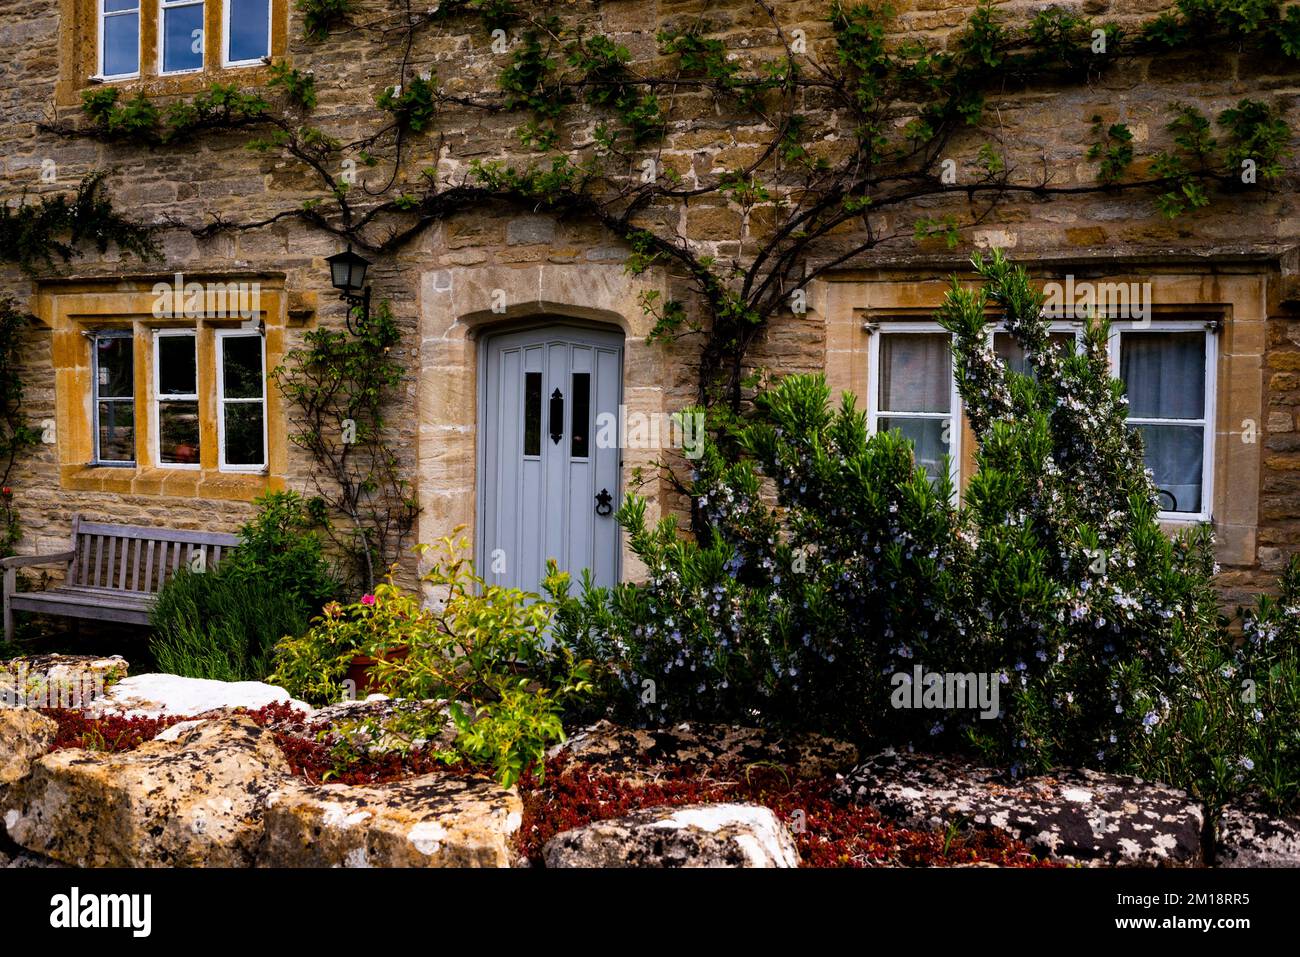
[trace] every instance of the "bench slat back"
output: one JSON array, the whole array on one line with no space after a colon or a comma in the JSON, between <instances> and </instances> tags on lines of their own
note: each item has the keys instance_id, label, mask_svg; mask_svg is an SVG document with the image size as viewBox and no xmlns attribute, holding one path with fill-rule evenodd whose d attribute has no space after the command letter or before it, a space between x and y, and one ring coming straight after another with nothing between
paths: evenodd
<instances>
[{"instance_id":1,"label":"bench slat back","mask_svg":"<svg viewBox=\"0 0 1300 957\"><path fill-rule=\"evenodd\" d=\"M227 533L157 528L89 522L75 516L73 523L73 544L74 558L69 573L69 585L154 594L183 567L192 567L199 555L204 569L214 568L226 553L238 546L239 536Z\"/></svg>"}]
</instances>

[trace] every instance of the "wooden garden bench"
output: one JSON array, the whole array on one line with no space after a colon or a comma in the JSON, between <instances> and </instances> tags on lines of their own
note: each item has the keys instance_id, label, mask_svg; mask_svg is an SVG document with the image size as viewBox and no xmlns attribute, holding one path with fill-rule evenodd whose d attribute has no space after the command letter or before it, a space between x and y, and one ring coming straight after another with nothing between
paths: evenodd
<instances>
[{"instance_id":1,"label":"wooden garden bench","mask_svg":"<svg viewBox=\"0 0 1300 957\"><path fill-rule=\"evenodd\" d=\"M148 624L152 607L162 586L184 566L189 568L197 555L202 555L203 569L215 567L224 552L238 546L240 537L232 534L87 522L78 515L73 518L71 549L63 552L0 559L3 574L3 606L5 641L13 640L14 611L26 611L58 616L135 624ZM64 583L41 592L17 592L16 572L19 567L67 564Z\"/></svg>"}]
</instances>

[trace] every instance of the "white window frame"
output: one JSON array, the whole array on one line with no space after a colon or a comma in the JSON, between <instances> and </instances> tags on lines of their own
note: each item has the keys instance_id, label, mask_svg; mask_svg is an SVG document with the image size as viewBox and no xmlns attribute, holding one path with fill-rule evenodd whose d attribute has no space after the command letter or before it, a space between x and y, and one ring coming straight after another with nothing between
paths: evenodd
<instances>
[{"instance_id":1,"label":"white window frame","mask_svg":"<svg viewBox=\"0 0 1300 957\"><path fill-rule=\"evenodd\" d=\"M1214 443L1217 406L1217 323L1202 320L1112 321L1107 345L1112 377L1120 379L1121 339L1124 334L1187 332L1201 332L1205 338L1205 407L1200 420L1160 419L1130 416L1128 421L1134 424L1167 425L1199 425L1203 432L1201 510L1195 513L1160 510L1157 515L1158 521L1172 523L1189 523L1210 522L1213 518Z\"/></svg>"},{"instance_id":2,"label":"white window frame","mask_svg":"<svg viewBox=\"0 0 1300 957\"><path fill-rule=\"evenodd\" d=\"M246 60L232 60L230 56L232 33L230 25L233 4L232 0L224 0L223 4L222 39L222 63L225 68L254 66L263 65L265 61L271 54L272 32L274 13L272 0L260 0L265 4L267 12L266 52L262 57Z\"/></svg>"},{"instance_id":3,"label":"white window frame","mask_svg":"<svg viewBox=\"0 0 1300 957\"><path fill-rule=\"evenodd\" d=\"M171 329L155 329L153 333L152 370L152 393L150 405L151 442L154 462L159 469L201 470L203 408L199 393L199 379L201 372L199 361L199 330L195 327ZM160 404L164 402L183 402L192 401L197 404L200 427L199 441L200 461L191 464L164 462L161 457ZM193 338L195 350L195 393L162 396L160 386L160 374L161 368L159 343L164 337L188 336Z\"/></svg>"},{"instance_id":4,"label":"white window frame","mask_svg":"<svg viewBox=\"0 0 1300 957\"><path fill-rule=\"evenodd\" d=\"M157 40L158 72L160 76L176 76L203 72L206 66L207 36L206 31L207 3L212 0L158 0L158 12L156 24ZM203 48L200 54L201 61L198 67L169 71L165 70L166 10L185 8L190 6L200 6L203 10Z\"/></svg>"},{"instance_id":5,"label":"white window frame","mask_svg":"<svg viewBox=\"0 0 1300 957\"><path fill-rule=\"evenodd\" d=\"M266 337L260 333L252 333L243 329L216 330L217 416L218 454L218 469L223 472L260 474L266 472L268 465L267 460L269 456L266 366ZM226 463L225 408L227 404L249 404L260 403L262 410L263 461L259 464L230 465ZM257 338L259 342L259 352L261 360L261 398L226 398L224 384L224 357L225 341L231 338Z\"/></svg>"},{"instance_id":6,"label":"white window frame","mask_svg":"<svg viewBox=\"0 0 1300 957\"><path fill-rule=\"evenodd\" d=\"M950 419L951 439L949 446L949 473L953 489L954 500L959 499L961 494L962 436L964 429L964 416L956 381L955 368L950 359L950 408L948 412L893 412L879 408L880 368L879 369L881 336L903 333L941 335L947 337L951 347L953 336L937 323L924 321L886 320L869 326L868 360L869 378L867 393L867 425L869 434L877 434L880 417Z\"/></svg>"},{"instance_id":7,"label":"white window frame","mask_svg":"<svg viewBox=\"0 0 1300 957\"><path fill-rule=\"evenodd\" d=\"M138 78L141 74L143 23L143 5L148 0L138 0L135 11L107 11L105 0L97 0L97 54L95 79L112 82ZM105 67L105 46L106 22L109 18L126 16L135 13L137 21L137 64L134 72L121 74L107 74Z\"/></svg>"},{"instance_id":8,"label":"white window frame","mask_svg":"<svg viewBox=\"0 0 1300 957\"><path fill-rule=\"evenodd\" d=\"M99 341L105 339L124 339L130 341L132 346L132 393L129 399L133 415L133 424L132 428L133 446L138 436L137 396L134 381L136 354L135 336L133 330L104 330L91 333L93 394L92 399L93 465L98 466L120 468L138 466L134 446L130 460L110 460L102 457L100 445L100 401L109 401L126 404L127 397L108 397L102 400L99 393L100 384L99 377Z\"/></svg>"}]
</instances>

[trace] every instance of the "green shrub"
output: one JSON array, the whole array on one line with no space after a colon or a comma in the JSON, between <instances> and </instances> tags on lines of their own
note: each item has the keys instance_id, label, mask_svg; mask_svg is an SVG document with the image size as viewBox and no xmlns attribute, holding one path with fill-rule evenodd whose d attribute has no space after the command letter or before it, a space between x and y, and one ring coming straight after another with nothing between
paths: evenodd
<instances>
[{"instance_id":1,"label":"green shrub","mask_svg":"<svg viewBox=\"0 0 1300 957\"><path fill-rule=\"evenodd\" d=\"M376 659L372 678L379 691L395 698L436 702L445 707L457 731L453 748L437 756L449 761L465 760L491 768L502 785L511 786L529 767L541 772L546 746L564 739L562 716L566 708L583 700L591 690L588 662L578 660L565 646L548 642L555 604L536 595L486 584L463 556L466 541L444 538L437 544L432 568L421 579L437 596L436 609L390 582L350 606L330 604L302 638L287 638L277 647L273 679L296 695L320 703L338 700L348 691L343 683L349 662L359 654ZM373 731L414 747L439 738L447 722L441 708L425 708L395 715ZM552 566L546 585L555 593L563 590L568 582Z\"/></svg>"},{"instance_id":2,"label":"green shrub","mask_svg":"<svg viewBox=\"0 0 1300 957\"><path fill-rule=\"evenodd\" d=\"M240 529L241 544L229 557L223 567L236 576L265 580L303 604L308 617L317 613L325 604L338 598L341 590L339 579L324 556L321 541L314 531L321 523L309 502L296 492L281 491L268 494L254 501L258 508L256 515Z\"/></svg>"},{"instance_id":3,"label":"green shrub","mask_svg":"<svg viewBox=\"0 0 1300 957\"><path fill-rule=\"evenodd\" d=\"M158 668L165 673L226 681L263 680L270 671L274 646L285 634L301 634L310 624L305 606L269 579L239 574L223 566L211 572L197 573L185 569L165 585L152 612L154 633L149 648Z\"/></svg>"}]
</instances>

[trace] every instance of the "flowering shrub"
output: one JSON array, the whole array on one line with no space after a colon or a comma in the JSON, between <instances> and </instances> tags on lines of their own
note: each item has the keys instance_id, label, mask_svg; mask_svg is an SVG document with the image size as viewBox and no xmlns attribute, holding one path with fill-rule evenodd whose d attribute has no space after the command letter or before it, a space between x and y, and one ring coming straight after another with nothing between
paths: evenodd
<instances>
[{"instance_id":1,"label":"flowering shrub","mask_svg":"<svg viewBox=\"0 0 1300 957\"><path fill-rule=\"evenodd\" d=\"M764 423L751 426L740 437L777 480L782 501L809 503L786 511L784 522L762 498L760 477L753 460L727 462L715 446L706 447L694 477L693 494L712 536L699 543L682 540L671 517L652 530L644 525L644 502L630 498L617 515L650 573L644 584L621 584L608 594L587 587L581 599L566 599L559 617L561 634L585 656L616 662L611 690L620 718L637 723L660 723L691 717L807 725L855 738L886 716L890 686L882 674L891 655L888 636L952 645L961 638L942 598L961 587L957 572L967 547L957 534L957 516L946 487L934 488L914 466L909 444L892 433L867 440L863 418L849 398L837 413L827 411L827 388L821 378L792 377L758 400Z\"/></svg>"},{"instance_id":2,"label":"flowering shrub","mask_svg":"<svg viewBox=\"0 0 1300 957\"><path fill-rule=\"evenodd\" d=\"M1165 688L1138 701L1144 731L1137 757L1137 770L1149 776L1178 782L1206 801L1212 812L1231 799L1245 796L1269 810L1284 813L1300 804L1300 559L1294 559L1282 576L1278 597L1260 596L1255 608L1243 612L1243 634L1240 642L1208 641L1179 643Z\"/></svg>"},{"instance_id":3,"label":"flowering shrub","mask_svg":"<svg viewBox=\"0 0 1300 957\"><path fill-rule=\"evenodd\" d=\"M354 656L373 657L373 681L377 690L394 698L441 702L447 713L428 707L394 714L382 726L364 729L405 743L407 749L430 748L450 719L457 731L453 748L436 755L447 762L467 761L490 768L507 787L543 759L547 746L564 738L561 717L566 707L585 698L591 690L588 662L578 660L567 647L547 641L555 606L535 595L484 583L464 556L465 539L442 538L432 551L432 567L421 579L438 597L431 607L390 581L350 606L330 605L306 635L280 642L274 679L295 694L317 702L337 700L344 694L343 679ZM551 587L561 587L562 577L552 569Z\"/></svg>"},{"instance_id":4,"label":"flowering shrub","mask_svg":"<svg viewBox=\"0 0 1300 957\"><path fill-rule=\"evenodd\" d=\"M687 718L746 720L812 729L877 744L964 749L1019 772L1070 764L1154 773L1214 800L1241 785L1253 732L1240 723L1239 688L1228 684L1252 676L1273 698L1259 726L1286 720L1298 692L1294 674L1277 680L1278 647L1263 656L1233 652L1215 594L1211 530L1197 526L1171 538L1157 524L1157 496L1137 433L1128 427L1122 385L1108 374L1105 322L1089 321L1077 355L1053 347L1039 296L1023 271L998 255L973 262L984 284L973 292L955 284L937 318L954 334L955 365L965 410L978 440L977 469L957 506L946 481L930 482L899 433L870 435L850 395L833 411L821 377L791 376L757 397L754 414L735 434L744 457L732 462L710 444L688 486L703 535L684 541L671 519L647 529L643 501L630 497L618 516L649 573L646 582L562 597L559 633L582 654L615 662L606 687L621 718L645 724ZM998 690L997 715L981 719L979 709L891 708L892 677L925 673L989 675ZM1029 374L1011 372L989 345L988 322L1001 322L1023 348ZM1267 603L1247 623L1259 646L1286 618ZM1295 800L1295 748L1268 765ZM1286 635L1287 658L1300 643Z\"/></svg>"}]
</instances>

